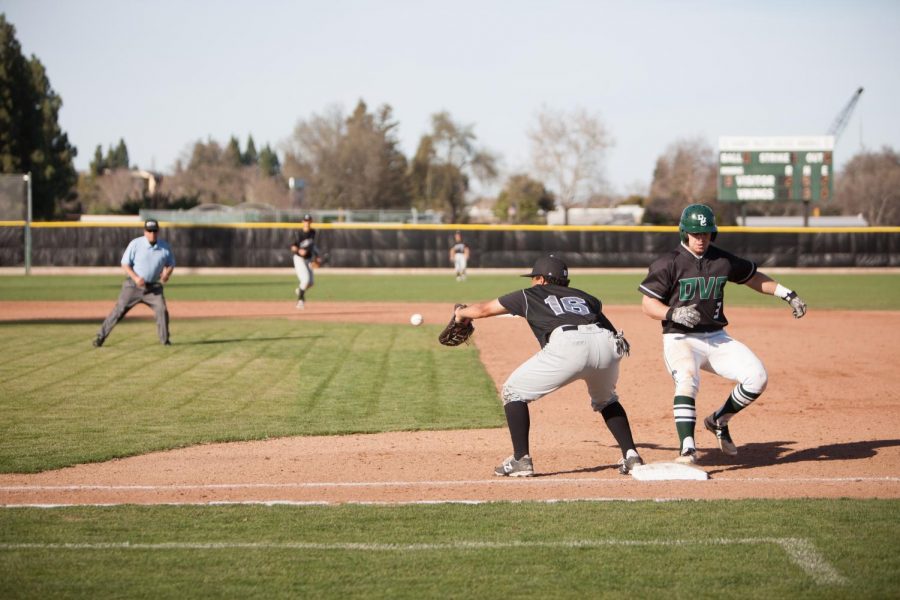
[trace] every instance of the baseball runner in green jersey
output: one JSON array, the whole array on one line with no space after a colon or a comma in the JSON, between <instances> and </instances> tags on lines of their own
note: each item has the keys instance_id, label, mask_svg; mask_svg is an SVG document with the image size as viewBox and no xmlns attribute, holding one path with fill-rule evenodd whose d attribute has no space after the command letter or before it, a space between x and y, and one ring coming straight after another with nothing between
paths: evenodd
<instances>
[{"instance_id":1,"label":"baseball runner in green jersey","mask_svg":"<svg viewBox=\"0 0 900 600\"><path fill-rule=\"evenodd\" d=\"M704 419L704 427L715 435L721 452L735 457L738 451L729 431L729 422L735 414L746 408L762 394L767 384L767 374L764 365L748 347L727 335L724 290L728 282L746 285L760 293L774 295L788 302L795 318L804 317L808 305L793 292L757 270L756 264L712 245L718 233L713 211L704 204L691 204L683 210L679 225L681 244L674 250L654 261L638 290L643 294L642 311L650 318L662 321L664 361L675 383L673 411L681 449L676 462L695 464L697 452L694 436L696 420L696 400L699 389L701 369L737 382L735 387L720 408Z\"/></svg>"}]
</instances>

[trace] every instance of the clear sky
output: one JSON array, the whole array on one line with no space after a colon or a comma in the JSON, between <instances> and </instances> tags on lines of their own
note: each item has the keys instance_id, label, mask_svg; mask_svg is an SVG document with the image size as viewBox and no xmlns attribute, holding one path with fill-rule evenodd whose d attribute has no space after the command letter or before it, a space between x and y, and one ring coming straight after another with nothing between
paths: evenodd
<instances>
[{"instance_id":1,"label":"clear sky","mask_svg":"<svg viewBox=\"0 0 900 600\"><path fill-rule=\"evenodd\" d=\"M526 168L529 157L527 134L541 106L562 110L582 107L599 115L615 137L605 172L614 193L640 191L649 184L656 159L678 138L702 137L715 149L720 135L823 135L860 85L866 89L834 152L838 168L860 149L900 148L900 4L897 0L617 1L533 0L323 0L318 2L281 0L0 0L0 10L15 27L25 55L37 55L64 102L60 122L79 152L75 166L86 170L98 143L105 149L124 137L132 163L166 172L196 141L211 138L223 144L234 134L244 144L251 133L258 149L267 142L279 151L297 123L336 104L349 113L361 97L372 109L386 102L393 107L403 151L411 157L434 112L445 110L458 122L473 125L480 144L501 156L505 174Z\"/></svg>"}]
</instances>

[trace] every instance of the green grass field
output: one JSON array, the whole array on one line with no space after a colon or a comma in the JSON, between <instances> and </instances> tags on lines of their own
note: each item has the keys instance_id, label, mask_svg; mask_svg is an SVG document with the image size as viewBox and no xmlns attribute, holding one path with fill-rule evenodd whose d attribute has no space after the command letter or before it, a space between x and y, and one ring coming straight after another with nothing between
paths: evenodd
<instances>
[{"instance_id":1,"label":"green grass field","mask_svg":"<svg viewBox=\"0 0 900 600\"><path fill-rule=\"evenodd\" d=\"M390 506L137 506L0 509L0 598L354 597L377 598L623 598L890 598L900 589L900 501L848 500L515 503ZM5 345L0 364L0 472L30 472L212 441L259 439L276 436L504 426L500 402L474 348L444 349L433 342L440 327L299 322L274 319L180 320L175 346L147 345L148 322L125 320L115 329L115 343L96 350L89 346L98 322L0 322ZM354 276L322 273L312 299L451 302L493 298L524 283L515 276L477 276L460 285L447 276ZM778 279L799 291L814 309L900 310L900 280L894 275L791 275ZM290 300L294 282L291 276L176 276L166 292L170 300ZM1 277L0 300L104 300L113 306L121 277ZM640 274L578 276L573 284L598 294L608 304L637 304ZM728 303L780 307L780 301L729 285Z\"/></svg>"},{"instance_id":2,"label":"green grass field","mask_svg":"<svg viewBox=\"0 0 900 600\"><path fill-rule=\"evenodd\" d=\"M435 342L440 326L367 325L302 322L267 319L215 319L179 320L175 345L166 348L155 343L150 322L126 319L115 328L113 340L99 350L90 346L98 323L0 323L6 350L0 360L0 472L29 472L207 442L256 439L292 435L317 435L425 429L429 430L503 426L504 420L493 384L480 363L474 345L450 350Z\"/></svg>"},{"instance_id":3,"label":"green grass field","mask_svg":"<svg viewBox=\"0 0 900 600\"><path fill-rule=\"evenodd\" d=\"M312 301L469 302L493 298L527 285L527 280L512 274L470 276L466 282L458 283L450 275L356 275L335 273L323 268L317 276L317 284L310 293ZM798 291L813 309L900 310L900 274L792 274L777 275L778 281ZM291 299L296 280L288 270L284 275L180 275L177 270L165 292L169 300L285 301ZM103 300L113 305L124 277L116 275L92 276L9 276L0 276L0 300ZM640 304L640 294L637 290L644 274L579 274L573 275L572 286L591 292L608 305ZM732 284L725 287L728 306L774 306L778 301L742 286Z\"/></svg>"},{"instance_id":4,"label":"green grass field","mask_svg":"<svg viewBox=\"0 0 900 600\"><path fill-rule=\"evenodd\" d=\"M499 503L482 505L360 506L99 507L55 509L7 509L0 511L0 593L1 597L162 598L725 598L895 598L900 566L896 501L753 501Z\"/></svg>"}]
</instances>

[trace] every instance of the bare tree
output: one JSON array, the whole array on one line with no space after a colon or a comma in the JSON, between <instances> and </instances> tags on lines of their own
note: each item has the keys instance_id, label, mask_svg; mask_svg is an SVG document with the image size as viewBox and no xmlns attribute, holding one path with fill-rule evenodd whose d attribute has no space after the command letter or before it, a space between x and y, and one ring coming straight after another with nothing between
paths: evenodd
<instances>
[{"instance_id":1,"label":"bare tree","mask_svg":"<svg viewBox=\"0 0 900 600\"><path fill-rule=\"evenodd\" d=\"M871 226L900 226L900 155L890 147L885 147L879 152L863 152L856 155L846 164L840 175L836 199L845 214L862 214Z\"/></svg>"},{"instance_id":2,"label":"bare tree","mask_svg":"<svg viewBox=\"0 0 900 600\"><path fill-rule=\"evenodd\" d=\"M676 223L684 206L695 203L703 203L717 208L716 192L717 162L714 150L704 139L698 137L680 139L669 145L662 156L658 158L654 172L644 222L666 224Z\"/></svg>"},{"instance_id":3,"label":"bare tree","mask_svg":"<svg viewBox=\"0 0 900 600\"><path fill-rule=\"evenodd\" d=\"M538 113L536 126L528 132L531 145L532 162L534 171L555 193L557 204L565 210L565 223L568 224L568 208L584 202L604 186L604 164L606 151L614 145L614 141L599 116L590 113L581 107L569 112L555 111L545 107Z\"/></svg>"},{"instance_id":4,"label":"bare tree","mask_svg":"<svg viewBox=\"0 0 900 600\"><path fill-rule=\"evenodd\" d=\"M365 102L360 100L351 116L345 118L340 109L333 107L324 115L315 115L309 120L299 122L288 147L283 171L291 176L306 180L306 200L313 206L357 209L372 208L409 207L410 193L406 177L407 161L399 149L395 131L397 127L390 105L382 105L375 114L369 113Z\"/></svg>"},{"instance_id":5,"label":"bare tree","mask_svg":"<svg viewBox=\"0 0 900 600\"><path fill-rule=\"evenodd\" d=\"M432 115L432 129L430 133L422 136L410 170L410 182L418 207L449 211L451 222L458 222L463 217L470 176L487 183L493 181L497 175L497 158L489 151L477 146L473 126L455 122L447 111Z\"/></svg>"},{"instance_id":6,"label":"bare tree","mask_svg":"<svg viewBox=\"0 0 900 600\"><path fill-rule=\"evenodd\" d=\"M327 108L324 114L314 114L307 120L299 120L285 150L285 159L284 172L286 176L302 179L306 182L305 197L309 204L320 208L339 207L342 201L341 178L339 163L340 146L345 130L345 118L342 110L337 104Z\"/></svg>"}]
</instances>

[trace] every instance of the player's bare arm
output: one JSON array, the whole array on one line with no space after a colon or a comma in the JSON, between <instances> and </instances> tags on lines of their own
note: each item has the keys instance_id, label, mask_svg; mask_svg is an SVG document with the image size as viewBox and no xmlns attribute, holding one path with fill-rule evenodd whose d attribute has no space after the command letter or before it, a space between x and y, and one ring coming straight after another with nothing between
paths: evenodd
<instances>
[{"instance_id":1,"label":"player's bare arm","mask_svg":"<svg viewBox=\"0 0 900 600\"><path fill-rule=\"evenodd\" d=\"M662 321L666 319L666 314L669 309L669 307L658 299L644 295L642 301L642 310L645 315L653 319Z\"/></svg>"},{"instance_id":2,"label":"player's bare arm","mask_svg":"<svg viewBox=\"0 0 900 600\"><path fill-rule=\"evenodd\" d=\"M459 308L455 312L456 320L460 322L504 314L508 313L507 309L500 304L499 299L495 299L478 303Z\"/></svg>"},{"instance_id":3,"label":"player's bare arm","mask_svg":"<svg viewBox=\"0 0 900 600\"><path fill-rule=\"evenodd\" d=\"M791 307L795 318L801 318L807 313L807 304L793 291L777 282L761 272L758 272L744 284L758 292L764 294L773 295L782 299L788 303Z\"/></svg>"}]
</instances>

